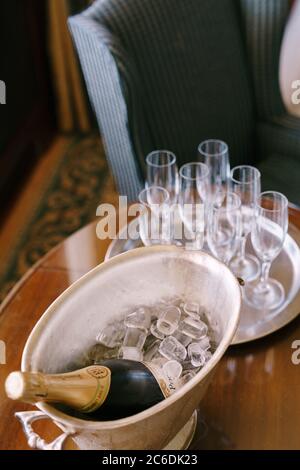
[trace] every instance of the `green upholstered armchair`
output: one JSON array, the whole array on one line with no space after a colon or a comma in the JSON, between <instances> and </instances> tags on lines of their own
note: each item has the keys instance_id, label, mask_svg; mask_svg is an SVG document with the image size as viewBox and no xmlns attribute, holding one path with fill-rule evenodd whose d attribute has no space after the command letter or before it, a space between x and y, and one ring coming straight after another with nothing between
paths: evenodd
<instances>
[{"instance_id":1,"label":"green upholstered armchair","mask_svg":"<svg viewBox=\"0 0 300 470\"><path fill-rule=\"evenodd\" d=\"M108 158L119 192L134 200L144 183L146 153L154 149L165 148L172 150L177 156L179 164L197 159L197 145L206 138L222 138L229 144L231 165L242 163L254 164L261 168L264 188L283 191L294 203L300 203L300 120L287 115L280 96L278 75L280 47L285 24L289 13L289 0L97 0L86 11L69 19L69 24L78 52L92 105L96 114Z\"/></svg>"}]
</instances>

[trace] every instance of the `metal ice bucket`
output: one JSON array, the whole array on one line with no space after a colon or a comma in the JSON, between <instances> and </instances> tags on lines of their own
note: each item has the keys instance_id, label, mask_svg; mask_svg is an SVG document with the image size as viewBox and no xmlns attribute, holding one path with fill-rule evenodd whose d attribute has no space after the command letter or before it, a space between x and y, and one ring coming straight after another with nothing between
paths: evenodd
<instances>
[{"instance_id":1,"label":"metal ice bucket","mask_svg":"<svg viewBox=\"0 0 300 470\"><path fill-rule=\"evenodd\" d=\"M193 379L186 384L172 396L139 414L115 421L97 422L81 420L66 414L49 404L41 403L37 405L40 411L17 413L27 435L30 446L42 449L61 449L69 435L79 449L163 449L184 428L198 406L212 378L214 369L230 344L238 325L241 301L240 287L237 280L226 266L211 256L203 252L193 252L170 246L157 246L137 249L118 256L100 265L81 278L63 293L46 311L31 333L24 350L22 360L22 370L49 373L60 373L66 370L74 358L84 353L95 341L96 333L106 324L119 317L131 307L153 304L165 297L181 296L200 303L211 312L220 332L220 343L212 358ZM64 432L53 442L48 444L34 432L31 425L35 420L49 418Z\"/></svg>"}]
</instances>

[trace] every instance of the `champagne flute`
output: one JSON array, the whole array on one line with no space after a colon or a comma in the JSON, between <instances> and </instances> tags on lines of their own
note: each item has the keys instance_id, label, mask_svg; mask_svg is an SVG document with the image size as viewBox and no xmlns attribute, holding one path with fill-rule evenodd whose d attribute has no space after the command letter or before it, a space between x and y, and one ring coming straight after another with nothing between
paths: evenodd
<instances>
[{"instance_id":1,"label":"champagne flute","mask_svg":"<svg viewBox=\"0 0 300 470\"><path fill-rule=\"evenodd\" d=\"M262 263L260 279L254 283L246 285L245 290L245 301L257 309L274 309L278 307L283 303L285 295L284 289L281 283L276 280L269 277L269 273L271 264L281 251L284 243L288 227L288 200L284 195L278 192L268 191L260 194L257 200L255 208L255 224L252 231L251 236L252 243L255 251Z\"/></svg>"},{"instance_id":2,"label":"champagne flute","mask_svg":"<svg viewBox=\"0 0 300 470\"><path fill-rule=\"evenodd\" d=\"M236 275L246 281L253 281L259 274L260 267L258 259L254 256L245 253L247 237L251 232L254 220L254 209L256 201L261 191L261 175L258 169L252 166L244 165L235 167L231 171L231 177L230 182L232 192L236 193L241 198L241 206L242 224L241 235L238 253L232 260L229 266Z\"/></svg>"},{"instance_id":3,"label":"champagne flute","mask_svg":"<svg viewBox=\"0 0 300 470\"><path fill-rule=\"evenodd\" d=\"M199 161L207 165L210 171L210 194L209 192L210 205L212 205L215 198L224 194L228 189L228 183L230 175L229 157L228 146L224 141L211 139L203 142L198 146L198 157Z\"/></svg>"},{"instance_id":4,"label":"champagne flute","mask_svg":"<svg viewBox=\"0 0 300 470\"><path fill-rule=\"evenodd\" d=\"M178 169L176 163L176 156L172 152L165 150L158 150L152 152L146 157L147 169L147 176L146 187L151 186L157 186L162 187L168 191L170 198L170 203L173 204L177 202L178 193L179 189L179 182Z\"/></svg>"},{"instance_id":5,"label":"champagne flute","mask_svg":"<svg viewBox=\"0 0 300 470\"><path fill-rule=\"evenodd\" d=\"M139 200L141 207L141 213L139 217L139 224L140 236L145 246L161 244L171 244L170 211L170 202L168 190L158 186L151 186L141 191L139 195Z\"/></svg>"},{"instance_id":6,"label":"champagne flute","mask_svg":"<svg viewBox=\"0 0 300 470\"><path fill-rule=\"evenodd\" d=\"M209 186L209 169L205 164L197 162L194 162L183 165L180 169L179 173L180 179L179 204L179 211L181 219L184 225L185 233L185 239L191 241L190 248L199 250L202 249L204 241L205 215L205 206L208 194ZM186 242L186 248L188 245Z\"/></svg>"},{"instance_id":7,"label":"champagne flute","mask_svg":"<svg viewBox=\"0 0 300 470\"><path fill-rule=\"evenodd\" d=\"M237 250L241 231L241 203L240 198L236 194L228 192L223 192L223 194L218 196L212 206L210 211L207 235L209 247L214 256L223 262L228 265Z\"/></svg>"}]
</instances>

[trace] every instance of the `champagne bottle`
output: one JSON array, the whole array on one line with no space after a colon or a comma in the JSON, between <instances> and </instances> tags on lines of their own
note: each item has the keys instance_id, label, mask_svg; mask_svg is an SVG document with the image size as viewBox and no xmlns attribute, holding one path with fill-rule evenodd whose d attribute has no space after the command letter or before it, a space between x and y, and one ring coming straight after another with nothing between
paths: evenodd
<instances>
[{"instance_id":1,"label":"champagne bottle","mask_svg":"<svg viewBox=\"0 0 300 470\"><path fill-rule=\"evenodd\" d=\"M61 374L48 375L40 373L20 372L12 372L8 377L5 384L6 392L9 398L29 403L44 402L60 403L78 412L88 414L93 419L97 420L118 419L138 413L156 404L170 395L176 389L171 381L162 377L158 370L152 364L120 359L105 360L99 365L94 365L72 372Z\"/></svg>"}]
</instances>

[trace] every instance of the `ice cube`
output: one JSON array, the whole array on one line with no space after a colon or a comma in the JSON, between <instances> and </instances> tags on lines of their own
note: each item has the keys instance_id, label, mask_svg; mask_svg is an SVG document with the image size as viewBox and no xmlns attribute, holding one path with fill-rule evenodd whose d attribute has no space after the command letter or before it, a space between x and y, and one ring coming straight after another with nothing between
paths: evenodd
<instances>
[{"instance_id":1,"label":"ice cube","mask_svg":"<svg viewBox=\"0 0 300 470\"><path fill-rule=\"evenodd\" d=\"M165 335L158 330L157 326L157 322L155 322L151 324L150 329L151 334L157 338L161 340L163 340L165 336Z\"/></svg>"},{"instance_id":2,"label":"ice cube","mask_svg":"<svg viewBox=\"0 0 300 470\"><path fill-rule=\"evenodd\" d=\"M98 364L102 362L104 360L110 359L114 359L118 357L119 349L119 347L111 348L109 348L99 343L91 347L87 355L89 364Z\"/></svg>"},{"instance_id":3,"label":"ice cube","mask_svg":"<svg viewBox=\"0 0 300 470\"><path fill-rule=\"evenodd\" d=\"M208 336L205 336L205 337L198 341L198 343L201 347L203 350L207 350L211 347L210 342L210 340Z\"/></svg>"},{"instance_id":4,"label":"ice cube","mask_svg":"<svg viewBox=\"0 0 300 470\"><path fill-rule=\"evenodd\" d=\"M124 323L126 327L138 328L148 330L150 326L151 319L149 311L142 307L140 307L135 311L129 314L125 317Z\"/></svg>"},{"instance_id":5,"label":"ice cube","mask_svg":"<svg viewBox=\"0 0 300 470\"><path fill-rule=\"evenodd\" d=\"M182 304L182 300L183 301L181 296L177 295L173 296L168 302L170 305L174 305L178 307Z\"/></svg>"},{"instance_id":6,"label":"ice cube","mask_svg":"<svg viewBox=\"0 0 300 470\"><path fill-rule=\"evenodd\" d=\"M151 316L152 320L158 319L160 316L162 312L168 305L166 302L162 301L158 303L156 303L153 307L152 305L151 312Z\"/></svg>"},{"instance_id":7,"label":"ice cube","mask_svg":"<svg viewBox=\"0 0 300 470\"><path fill-rule=\"evenodd\" d=\"M193 378L196 376L196 372L194 371L189 371L185 373L184 373L180 379L180 383L179 381L180 386L181 386L187 383Z\"/></svg>"},{"instance_id":8,"label":"ice cube","mask_svg":"<svg viewBox=\"0 0 300 470\"><path fill-rule=\"evenodd\" d=\"M168 362L168 359L164 357L159 354L158 354L151 360L151 364L153 364L160 368L162 368L165 363Z\"/></svg>"},{"instance_id":9,"label":"ice cube","mask_svg":"<svg viewBox=\"0 0 300 470\"><path fill-rule=\"evenodd\" d=\"M193 378L210 359L218 344L215 333L220 327L219 322L199 304L182 298L173 296L162 300L150 306L134 308L121 318L103 328L97 336L97 342L84 356L85 362L83 366L100 363L106 359L111 359L119 357L127 360L144 361L156 367L162 375L166 377L177 386L183 385Z\"/></svg>"},{"instance_id":10,"label":"ice cube","mask_svg":"<svg viewBox=\"0 0 300 470\"><path fill-rule=\"evenodd\" d=\"M205 363L206 363L211 359L212 355L213 354L209 351L205 351Z\"/></svg>"},{"instance_id":11,"label":"ice cube","mask_svg":"<svg viewBox=\"0 0 300 470\"><path fill-rule=\"evenodd\" d=\"M192 343L192 338L184 333L182 329L184 326L183 322L181 321L180 320L178 327L172 336L173 336L182 344L183 344L186 348L191 341Z\"/></svg>"},{"instance_id":12,"label":"ice cube","mask_svg":"<svg viewBox=\"0 0 300 470\"><path fill-rule=\"evenodd\" d=\"M147 334L145 331L138 328L134 328L128 327L126 330L125 336L123 342L123 347L134 347L140 350L142 350L143 347L147 336Z\"/></svg>"},{"instance_id":13,"label":"ice cube","mask_svg":"<svg viewBox=\"0 0 300 470\"><path fill-rule=\"evenodd\" d=\"M167 335L171 335L177 328L180 320L181 314L181 312L179 308L175 306L168 306L162 313L157 321L157 328L162 334Z\"/></svg>"},{"instance_id":14,"label":"ice cube","mask_svg":"<svg viewBox=\"0 0 300 470\"><path fill-rule=\"evenodd\" d=\"M163 370L164 375L169 379L174 381L178 380L181 375L182 371L182 367L180 363L178 361L174 360L170 360L165 363L162 368Z\"/></svg>"},{"instance_id":15,"label":"ice cube","mask_svg":"<svg viewBox=\"0 0 300 470\"><path fill-rule=\"evenodd\" d=\"M123 324L124 323L115 323L106 326L99 332L96 338L96 341L110 348L114 348L122 344L122 341L124 337L125 332L125 328Z\"/></svg>"},{"instance_id":16,"label":"ice cube","mask_svg":"<svg viewBox=\"0 0 300 470\"><path fill-rule=\"evenodd\" d=\"M160 354L170 360L174 359L180 362L184 361L187 355L187 353L186 349L176 338L172 336L167 336L161 343L159 349Z\"/></svg>"},{"instance_id":17,"label":"ice cube","mask_svg":"<svg viewBox=\"0 0 300 470\"><path fill-rule=\"evenodd\" d=\"M149 362L154 358L158 351L160 343L160 340L156 339L149 344L147 349L144 350L144 360L147 362Z\"/></svg>"},{"instance_id":18,"label":"ice cube","mask_svg":"<svg viewBox=\"0 0 300 470\"><path fill-rule=\"evenodd\" d=\"M188 347L188 354L190 358L191 362L191 364L195 367L200 367L204 365L206 361L206 351L203 350L199 344L200 343L191 343Z\"/></svg>"},{"instance_id":19,"label":"ice cube","mask_svg":"<svg viewBox=\"0 0 300 470\"><path fill-rule=\"evenodd\" d=\"M197 320L189 316L183 320L181 327L182 332L188 336L192 337L191 338L199 340L203 338L207 335L208 329L207 325L202 321L201 320Z\"/></svg>"},{"instance_id":20,"label":"ice cube","mask_svg":"<svg viewBox=\"0 0 300 470\"><path fill-rule=\"evenodd\" d=\"M141 350L136 347L122 346L120 349L119 353L119 357L120 357L123 359L131 360L136 361L143 361L143 354Z\"/></svg>"},{"instance_id":21,"label":"ice cube","mask_svg":"<svg viewBox=\"0 0 300 470\"><path fill-rule=\"evenodd\" d=\"M187 302L183 305L183 309L186 314L198 320L199 319L199 315L200 309L199 304L195 302Z\"/></svg>"}]
</instances>

